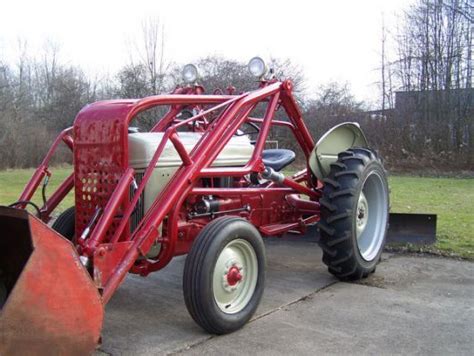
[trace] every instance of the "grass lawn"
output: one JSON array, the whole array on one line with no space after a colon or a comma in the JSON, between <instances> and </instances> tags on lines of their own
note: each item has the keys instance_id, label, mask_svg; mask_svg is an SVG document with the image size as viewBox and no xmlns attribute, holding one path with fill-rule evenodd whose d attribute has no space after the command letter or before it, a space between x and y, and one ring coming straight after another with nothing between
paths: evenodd
<instances>
[{"instance_id":1,"label":"grass lawn","mask_svg":"<svg viewBox=\"0 0 474 356\"><path fill-rule=\"evenodd\" d=\"M437 232L437 242L434 248L443 251L456 254L467 258L474 259L474 179L440 178L426 178L403 176L396 176L388 178L391 191L391 211L403 213L433 213L438 215Z\"/></svg>"},{"instance_id":2,"label":"grass lawn","mask_svg":"<svg viewBox=\"0 0 474 356\"><path fill-rule=\"evenodd\" d=\"M34 173L34 169L18 169L12 170L0 171L0 205L8 205L18 200L25 185ZM51 168L50 170L53 174L48 185L46 192L47 198L54 192L58 185L62 183L62 181L72 173L72 167L60 167L58 168ZM63 211L74 204L72 191L59 206L57 209L58 213ZM42 205L41 188L41 184L32 201L40 206Z\"/></svg>"},{"instance_id":3,"label":"grass lawn","mask_svg":"<svg viewBox=\"0 0 474 356\"><path fill-rule=\"evenodd\" d=\"M443 252L452 253L474 260L474 179L438 178L426 178L403 176L394 176L389 178L392 212L417 213L434 213L438 215L437 237L438 241L434 248ZM22 169L18 170L0 171L0 205L7 205L17 200L25 184L33 173L33 169ZM71 171L71 166L53 169L53 175L47 190L50 194L54 189ZM73 205L73 198L71 193L57 210L61 211ZM41 203L41 197L38 193L33 202Z\"/></svg>"}]
</instances>

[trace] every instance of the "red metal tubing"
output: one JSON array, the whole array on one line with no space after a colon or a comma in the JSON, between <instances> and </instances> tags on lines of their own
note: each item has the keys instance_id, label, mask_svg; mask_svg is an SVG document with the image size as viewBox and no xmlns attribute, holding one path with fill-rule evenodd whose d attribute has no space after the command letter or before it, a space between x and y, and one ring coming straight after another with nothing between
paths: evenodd
<instances>
[{"instance_id":1,"label":"red metal tubing","mask_svg":"<svg viewBox=\"0 0 474 356\"><path fill-rule=\"evenodd\" d=\"M140 184L132 200L127 208L124 213L122 220L115 233L111 241L113 243L118 242L121 235L140 197L143 192L145 187L155 168L158 160L162 153L166 145L168 139L174 132L174 128L168 128L165 132L161 141L153 157L145 171L144 175ZM141 224L137 227L138 231Z\"/></svg>"},{"instance_id":2,"label":"red metal tubing","mask_svg":"<svg viewBox=\"0 0 474 356\"><path fill-rule=\"evenodd\" d=\"M239 96L235 96L230 99L223 102L190 118L179 122L173 127L177 128L180 127L188 123L196 120L214 111L232 103L247 95L247 93ZM165 130L167 127L173 120L180 111L184 105L182 104L169 110L165 117L161 120L152 128L151 132L156 132Z\"/></svg>"},{"instance_id":3,"label":"red metal tubing","mask_svg":"<svg viewBox=\"0 0 474 356\"><path fill-rule=\"evenodd\" d=\"M292 86L291 81L288 80L282 83L282 93L281 98L283 106L287 114L295 127L294 133L306 157L308 159L314 147L315 143L305 124L303 119L302 114L292 94Z\"/></svg>"},{"instance_id":4,"label":"red metal tubing","mask_svg":"<svg viewBox=\"0 0 474 356\"><path fill-rule=\"evenodd\" d=\"M316 192L311 189L296 182L289 178L285 177L282 183L281 184L285 185L303 194L307 195L312 198L316 199L320 197L320 193Z\"/></svg>"},{"instance_id":5,"label":"red metal tubing","mask_svg":"<svg viewBox=\"0 0 474 356\"><path fill-rule=\"evenodd\" d=\"M30 180L26 185L19 199L19 201L30 201L32 197L36 191L39 185L46 174L47 170L47 166L43 164L41 164L36 170ZM25 205L20 205L23 209Z\"/></svg>"},{"instance_id":6,"label":"red metal tubing","mask_svg":"<svg viewBox=\"0 0 474 356\"><path fill-rule=\"evenodd\" d=\"M312 201L305 199L300 198L297 194L291 194L286 196L286 199L288 203L297 209L301 212L307 214L319 214L320 212L320 206L319 202Z\"/></svg>"},{"instance_id":7,"label":"red metal tubing","mask_svg":"<svg viewBox=\"0 0 474 356\"><path fill-rule=\"evenodd\" d=\"M229 105L235 102L248 95L248 93L245 93L239 96L236 96L231 99L214 106L211 108L191 117L185 120L181 121L175 125L175 128L177 128L187 124L200 118L216 110Z\"/></svg>"},{"instance_id":8,"label":"red metal tubing","mask_svg":"<svg viewBox=\"0 0 474 356\"><path fill-rule=\"evenodd\" d=\"M171 94L167 95L161 95L149 97L133 102L134 106L132 110L128 113L128 123L139 113L146 110L156 106L163 105L188 105L211 104L218 104L235 98L235 96L227 95L197 95L175 94Z\"/></svg>"},{"instance_id":9,"label":"red metal tubing","mask_svg":"<svg viewBox=\"0 0 474 356\"><path fill-rule=\"evenodd\" d=\"M275 83L262 89L258 96L255 92L249 93L242 101L241 108L257 100L268 97L273 94L273 97L268 106L263 123L262 131L259 136L259 139L253 153L252 157L245 167L241 168L208 168L237 129L247 117L249 113L253 110L253 107L248 108L240 115L238 124L232 125L232 130L228 130L217 145L216 149L212 153L211 157L208 158L206 163L199 173L200 177L233 176L241 176L256 171L263 171L264 168L260 159L265 140L272 120L279 97L279 90L282 83ZM238 108L233 110L235 113L226 114L231 117L237 113ZM201 144L193 153L197 155L201 148Z\"/></svg>"},{"instance_id":10,"label":"red metal tubing","mask_svg":"<svg viewBox=\"0 0 474 356\"><path fill-rule=\"evenodd\" d=\"M71 151L73 150L74 142L73 138L68 134L66 134L63 138L63 142L69 147Z\"/></svg>"},{"instance_id":11,"label":"red metal tubing","mask_svg":"<svg viewBox=\"0 0 474 356\"><path fill-rule=\"evenodd\" d=\"M150 131L151 132L157 132L164 131L167 127L174 119L178 113L182 110L182 106L181 105L177 105L170 108L163 118L156 123Z\"/></svg>"},{"instance_id":12,"label":"red metal tubing","mask_svg":"<svg viewBox=\"0 0 474 356\"><path fill-rule=\"evenodd\" d=\"M259 229L262 234L266 236L271 236L280 235L293 229L305 227L309 224L317 222L320 220L319 214L313 215L302 220L297 222L280 224L273 224L261 226Z\"/></svg>"},{"instance_id":13,"label":"red metal tubing","mask_svg":"<svg viewBox=\"0 0 474 356\"><path fill-rule=\"evenodd\" d=\"M282 126L287 127L293 130L295 129L294 125L290 122L283 121L279 120L272 120L272 125ZM263 123L264 120L260 118L250 118L250 116L247 120L251 122L258 123Z\"/></svg>"},{"instance_id":14,"label":"red metal tubing","mask_svg":"<svg viewBox=\"0 0 474 356\"><path fill-rule=\"evenodd\" d=\"M47 170L48 168L49 162L57 147L65 138L69 133L72 129L70 128L64 130L58 135L48 151L42 162L36 170L29 182L26 185L19 199L21 201L29 201L32 197L36 191L41 181L48 172ZM70 143L70 138L66 140Z\"/></svg>"},{"instance_id":15,"label":"red metal tubing","mask_svg":"<svg viewBox=\"0 0 474 356\"><path fill-rule=\"evenodd\" d=\"M256 103L280 90L281 83L275 83L252 93L230 105L222 115L215 121L207 135L203 136L191 153L191 158L195 164L191 166L181 166L170 182L161 192L152 205L132 237L134 243L117 267L116 272L112 276L105 287L103 297L106 303L139 256L139 248L142 244L147 245L146 241L151 241L158 236L158 227L171 208L176 205L178 199L183 197L186 192L199 177L196 173L206 166L210 165L226 144ZM176 98L170 98L166 96L147 100L137 105L128 116L129 122L136 113L158 104L162 104L169 100L176 104ZM168 128L155 154L156 160L164 147L165 137L170 132ZM192 97L201 98L195 102L201 103L205 99L198 96L183 96L182 100L189 104ZM206 99L222 101L223 96L205 96ZM150 174L156 163L151 162L146 172ZM178 236L169 236L174 240ZM140 188L146 184L142 181ZM243 115L237 114L243 111Z\"/></svg>"},{"instance_id":16,"label":"red metal tubing","mask_svg":"<svg viewBox=\"0 0 474 356\"><path fill-rule=\"evenodd\" d=\"M153 263L147 263L144 267L143 273L147 274L160 269L167 265L171 260L174 256L175 248L177 242L178 228L178 222L180 210L181 206L188 195L187 193L181 196L177 203L172 210L169 215L168 224L168 236L167 240L162 244L163 248L159 255L158 261Z\"/></svg>"},{"instance_id":17,"label":"red metal tubing","mask_svg":"<svg viewBox=\"0 0 474 356\"><path fill-rule=\"evenodd\" d=\"M247 164L243 167L232 167L228 168L224 167L214 167L212 168L208 167L214 160L223 148L230 138L228 135L223 138L224 144L220 141L215 151L212 151L212 157L208 159L208 163L206 163L199 173L197 173L199 177L208 177L231 176L243 176L252 172L258 171L259 172L263 171L264 167L260 157L253 154L251 158ZM240 122L237 126L238 128L245 117L253 110L253 105L240 114ZM196 151L199 150L203 141L204 136L196 145L191 153L196 156ZM235 130L229 135L232 136Z\"/></svg>"},{"instance_id":18,"label":"red metal tubing","mask_svg":"<svg viewBox=\"0 0 474 356\"><path fill-rule=\"evenodd\" d=\"M123 200L127 195L131 183L134 177L134 168L128 168L122 176L104 209L103 213L94 229L93 230L90 237L85 244L84 252L91 255L98 244L102 243L105 237L106 232L112 223L116 213Z\"/></svg>"},{"instance_id":19,"label":"red metal tubing","mask_svg":"<svg viewBox=\"0 0 474 356\"><path fill-rule=\"evenodd\" d=\"M56 138L42 162L42 165L46 165L48 164L58 145L66 138L66 141L72 140L68 138L65 137L70 137L69 134L71 132L72 128L68 128L64 130L56 137Z\"/></svg>"},{"instance_id":20,"label":"red metal tubing","mask_svg":"<svg viewBox=\"0 0 474 356\"><path fill-rule=\"evenodd\" d=\"M255 145L254 151L252 157L253 160L255 160L261 156L269 130L270 130L271 124L277 105L279 101L280 93L276 92L273 96L270 102L267 107L267 109L260 131L257 142Z\"/></svg>"},{"instance_id":21,"label":"red metal tubing","mask_svg":"<svg viewBox=\"0 0 474 356\"><path fill-rule=\"evenodd\" d=\"M306 177L308 172L307 169L307 168L304 169L299 171L294 174L293 173L292 179L297 182L301 182L301 181L305 180Z\"/></svg>"},{"instance_id":22,"label":"red metal tubing","mask_svg":"<svg viewBox=\"0 0 474 356\"><path fill-rule=\"evenodd\" d=\"M245 175L249 174L253 172L262 172L265 168L260 156L254 157L256 158L251 158L247 164L243 167L218 167L204 168L198 173L200 177L219 177L224 176L241 177Z\"/></svg>"},{"instance_id":23,"label":"red metal tubing","mask_svg":"<svg viewBox=\"0 0 474 356\"><path fill-rule=\"evenodd\" d=\"M170 140L173 144L185 166L188 166L193 164L193 162L188 153L185 147L179 138L179 137L176 132L173 132L170 137Z\"/></svg>"},{"instance_id":24,"label":"red metal tubing","mask_svg":"<svg viewBox=\"0 0 474 356\"><path fill-rule=\"evenodd\" d=\"M259 188L208 188L196 187L191 190L190 195L210 195L225 196L248 195L268 194L279 193L284 193L293 194L298 192L291 188L281 187L269 188L265 189Z\"/></svg>"},{"instance_id":25,"label":"red metal tubing","mask_svg":"<svg viewBox=\"0 0 474 356\"><path fill-rule=\"evenodd\" d=\"M71 190L74 186L74 172L68 176L51 196L41 210L43 219L47 219L51 213L64 198Z\"/></svg>"},{"instance_id":26,"label":"red metal tubing","mask_svg":"<svg viewBox=\"0 0 474 356\"><path fill-rule=\"evenodd\" d=\"M151 132L157 132L164 131L167 127L181 110L182 110L182 105L173 105L175 106L171 106L169 110L162 119L157 122L150 131ZM174 95L181 94L192 94L192 88L186 87L187 88L179 87L174 90L172 94Z\"/></svg>"}]
</instances>

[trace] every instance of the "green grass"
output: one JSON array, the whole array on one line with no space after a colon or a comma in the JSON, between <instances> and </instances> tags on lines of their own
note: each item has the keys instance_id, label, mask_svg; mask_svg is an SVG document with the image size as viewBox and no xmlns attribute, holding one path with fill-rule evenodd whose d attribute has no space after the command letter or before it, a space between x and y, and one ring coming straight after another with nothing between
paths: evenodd
<instances>
[{"instance_id":1,"label":"green grass","mask_svg":"<svg viewBox=\"0 0 474 356\"><path fill-rule=\"evenodd\" d=\"M403 213L433 213L438 215L437 232L437 242L434 248L442 252L453 253L470 259L474 259L474 179L440 178L427 178L400 176L389 177L389 182L391 190L391 211Z\"/></svg>"},{"instance_id":2,"label":"green grass","mask_svg":"<svg viewBox=\"0 0 474 356\"><path fill-rule=\"evenodd\" d=\"M391 190L391 212L416 213L433 213L438 214L437 236L438 243L433 247L442 252L452 253L464 257L474 259L474 179L440 178L426 178L402 176L395 176L388 178ZM33 169L14 170L0 171L0 205L7 205L18 199L24 186L33 173ZM50 195L62 180L66 178L71 171L71 166L52 169L53 175L47 190ZM57 210L61 211L73 205L73 197L71 193L61 205ZM37 194L33 201L39 204L42 202L41 195Z\"/></svg>"},{"instance_id":3,"label":"green grass","mask_svg":"<svg viewBox=\"0 0 474 356\"><path fill-rule=\"evenodd\" d=\"M0 205L8 205L18 200L25 185L34 173L34 169L17 169L13 170L0 171ZM47 197L49 197L62 182L72 171L72 167L59 167L49 169L53 174L47 187ZM57 209L57 213L63 211L74 204L73 201L73 196L70 192L64 201L61 203ZM40 206L42 205L41 188L41 184L32 201Z\"/></svg>"}]
</instances>

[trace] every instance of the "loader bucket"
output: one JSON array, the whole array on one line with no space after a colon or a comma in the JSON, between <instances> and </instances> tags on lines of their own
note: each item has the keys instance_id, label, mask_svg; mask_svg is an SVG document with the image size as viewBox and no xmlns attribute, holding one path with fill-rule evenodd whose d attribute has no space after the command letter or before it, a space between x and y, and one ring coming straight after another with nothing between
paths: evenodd
<instances>
[{"instance_id":1,"label":"loader bucket","mask_svg":"<svg viewBox=\"0 0 474 356\"><path fill-rule=\"evenodd\" d=\"M88 273L81 263L73 245L38 219L23 210L0 207L0 355L86 355L92 353L99 340L103 317L103 304L98 291Z\"/></svg>"}]
</instances>

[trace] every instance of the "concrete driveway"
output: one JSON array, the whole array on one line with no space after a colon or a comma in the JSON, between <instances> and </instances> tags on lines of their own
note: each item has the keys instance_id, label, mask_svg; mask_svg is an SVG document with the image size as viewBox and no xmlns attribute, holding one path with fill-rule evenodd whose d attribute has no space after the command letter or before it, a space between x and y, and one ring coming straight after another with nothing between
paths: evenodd
<instances>
[{"instance_id":1,"label":"concrete driveway","mask_svg":"<svg viewBox=\"0 0 474 356\"><path fill-rule=\"evenodd\" d=\"M102 345L96 354L125 355L196 354L229 355L264 354L342 354L384 354L388 353L409 354L471 354L474 347L474 263L441 258L386 255L374 275L358 284L337 282L327 271L321 261L322 253L314 239L287 238L267 240L267 283L263 300L252 321L242 329L232 334L218 337L207 334L196 325L186 310L181 288L184 257L177 258L163 270L145 278L130 275L107 306Z\"/></svg>"}]
</instances>

